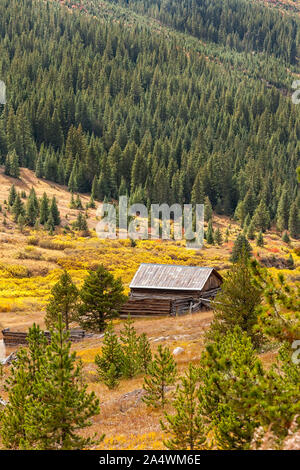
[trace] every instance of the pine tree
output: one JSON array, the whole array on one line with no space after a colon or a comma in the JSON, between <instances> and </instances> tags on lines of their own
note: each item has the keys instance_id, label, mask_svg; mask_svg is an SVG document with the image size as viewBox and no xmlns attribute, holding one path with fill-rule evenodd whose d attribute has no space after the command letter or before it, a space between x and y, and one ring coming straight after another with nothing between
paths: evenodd
<instances>
[{"instance_id":1,"label":"pine tree","mask_svg":"<svg viewBox=\"0 0 300 470\"><path fill-rule=\"evenodd\" d=\"M236 325L237 325L251 337L253 342L257 344L260 338L256 331L256 327L258 323L259 307L261 300L261 289L255 286L251 268L247 257L241 256L237 262L233 264L221 286L221 290L217 295L215 301L212 302L212 307L214 311L214 317L208 335L211 340L215 334L226 335L228 331L232 331Z\"/></svg>"},{"instance_id":2,"label":"pine tree","mask_svg":"<svg viewBox=\"0 0 300 470\"><path fill-rule=\"evenodd\" d=\"M15 199L14 203L12 207L12 213L14 217L14 221L17 222L20 215L24 216L25 215L25 211L23 202L22 201L19 193L18 193Z\"/></svg>"},{"instance_id":3,"label":"pine tree","mask_svg":"<svg viewBox=\"0 0 300 470\"><path fill-rule=\"evenodd\" d=\"M85 216L80 212L79 212L76 220L73 224L74 228L80 231L87 231L88 229L87 221Z\"/></svg>"},{"instance_id":4,"label":"pine tree","mask_svg":"<svg viewBox=\"0 0 300 470\"><path fill-rule=\"evenodd\" d=\"M88 208L96 208L96 205L93 197L92 195L88 204Z\"/></svg>"},{"instance_id":5,"label":"pine tree","mask_svg":"<svg viewBox=\"0 0 300 470\"><path fill-rule=\"evenodd\" d=\"M74 166L76 165L74 164L70 175L68 183L68 187L69 191L73 193L74 192L78 191L77 174L78 169Z\"/></svg>"},{"instance_id":6,"label":"pine tree","mask_svg":"<svg viewBox=\"0 0 300 470\"><path fill-rule=\"evenodd\" d=\"M290 424L294 421L299 430L299 417L300 407L299 396L300 392L299 373L299 364L293 360L293 353L289 344L285 341L280 348L276 360L266 374L266 383L264 393L264 399L260 411L260 415L261 425L266 429L271 429L273 434L276 436L277 446L290 432Z\"/></svg>"},{"instance_id":7,"label":"pine tree","mask_svg":"<svg viewBox=\"0 0 300 470\"><path fill-rule=\"evenodd\" d=\"M290 242L290 238L287 231L285 230L283 233L282 237L282 241L287 244L291 243Z\"/></svg>"},{"instance_id":8,"label":"pine tree","mask_svg":"<svg viewBox=\"0 0 300 470\"><path fill-rule=\"evenodd\" d=\"M204 208L204 218L206 222L209 222L211 220L213 212L212 206L208 196L205 197Z\"/></svg>"},{"instance_id":9,"label":"pine tree","mask_svg":"<svg viewBox=\"0 0 300 470\"><path fill-rule=\"evenodd\" d=\"M255 239L255 225L252 219L248 227L247 234L248 239L253 240Z\"/></svg>"},{"instance_id":10,"label":"pine tree","mask_svg":"<svg viewBox=\"0 0 300 470\"><path fill-rule=\"evenodd\" d=\"M30 226L34 226L37 220L39 213L39 205L37 197L34 188L32 188L28 197L26 205L26 221Z\"/></svg>"},{"instance_id":11,"label":"pine tree","mask_svg":"<svg viewBox=\"0 0 300 470\"><path fill-rule=\"evenodd\" d=\"M20 174L19 159L19 158L15 150L14 150L11 155L10 158L10 176L17 178L19 178Z\"/></svg>"},{"instance_id":12,"label":"pine tree","mask_svg":"<svg viewBox=\"0 0 300 470\"><path fill-rule=\"evenodd\" d=\"M204 204L204 192L203 177L203 173L201 169L197 174L194 183L192 190L191 196L191 200L192 204Z\"/></svg>"},{"instance_id":13,"label":"pine tree","mask_svg":"<svg viewBox=\"0 0 300 470\"><path fill-rule=\"evenodd\" d=\"M251 217L249 213L248 213L244 221L243 226L244 231L248 231L247 230L249 226L251 221Z\"/></svg>"},{"instance_id":14,"label":"pine tree","mask_svg":"<svg viewBox=\"0 0 300 470\"><path fill-rule=\"evenodd\" d=\"M9 377L6 382L6 389L8 393L9 402L2 412L1 419L1 434L3 442L6 448L11 449L21 449L31 445L32 441L29 437L27 427L27 417L29 402L29 398L36 398L35 384L38 382L42 359L45 353L47 341L43 332L37 325L33 324L29 331L27 338L27 343L28 347L20 349L17 353L17 361L14 361L11 368Z\"/></svg>"},{"instance_id":15,"label":"pine tree","mask_svg":"<svg viewBox=\"0 0 300 470\"><path fill-rule=\"evenodd\" d=\"M71 277L67 271L64 271L59 280L53 287L50 294L51 296L46 309L45 323L48 329L55 326L58 320L58 316L61 314L67 330L69 329L69 324L73 321L77 319L78 297L79 293L77 288L73 282Z\"/></svg>"},{"instance_id":16,"label":"pine tree","mask_svg":"<svg viewBox=\"0 0 300 470\"><path fill-rule=\"evenodd\" d=\"M290 212L289 215L288 227L290 234L291 237L295 238L299 238L300 232L300 222L299 209L296 201L294 201L291 206Z\"/></svg>"},{"instance_id":17,"label":"pine tree","mask_svg":"<svg viewBox=\"0 0 300 470\"><path fill-rule=\"evenodd\" d=\"M36 164L35 173L37 178L42 178L44 176L43 165L42 159L40 155L39 154Z\"/></svg>"},{"instance_id":18,"label":"pine tree","mask_svg":"<svg viewBox=\"0 0 300 470\"><path fill-rule=\"evenodd\" d=\"M263 301L259 308L260 329L262 333L273 340L280 341L287 341L290 343L300 338L300 326L298 317L298 313L300 308L300 285L293 286L287 283L281 272L276 278L272 276L271 272L265 268L260 267L256 260L252 260L250 265L254 279L255 285L261 290Z\"/></svg>"},{"instance_id":19,"label":"pine tree","mask_svg":"<svg viewBox=\"0 0 300 470\"><path fill-rule=\"evenodd\" d=\"M207 448L206 441L206 431L203 422L201 404L199 400L199 373L190 362L188 369L183 377L180 378L180 384L176 390L175 399L172 404L176 411L174 415L164 413L167 423L161 422L162 429L170 436L164 443L169 450L202 450Z\"/></svg>"},{"instance_id":20,"label":"pine tree","mask_svg":"<svg viewBox=\"0 0 300 470\"><path fill-rule=\"evenodd\" d=\"M264 232L269 228L270 224L270 216L265 203L262 199L260 203L254 212L253 219L253 223L257 229L259 229L263 232Z\"/></svg>"},{"instance_id":21,"label":"pine tree","mask_svg":"<svg viewBox=\"0 0 300 470\"><path fill-rule=\"evenodd\" d=\"M25 224L25 218L21 213L18 217L17 221L20 232L23 232Z\"/></svg>"},{"instance_id":22,"label":"pine tree","mask_svg":"<svg viewBox=\"0 0 300 470\"><path fill-rule=\"evenodd\" d=\"M26 418L28 425L29 440L36 442L34 447L43 450L79 450L97 443L95 438L85 437L80 434L81 430L89 427L93 416L99 413L99 401L93 392L87 394L87 385L83 385L82 374L82 364L76 360L76 352L71 353L71 343L69 339L69 333L64 331L64 325L60 314L56 329L51 331L51 341L41 362L39 379L35 389L36 395L29 400Z\"/></svg>"},{"instance_id":23,"label":"pine tree","mask_svg":"<svg viewBox=\"0 0 300 470\"><path fill-rule=\"evenodd\" d=\"M95 175L93 179L92 187L91 196L94 200L98 200L99 198L99 192L98 179L96 175Z\"/></svg>"},{"instance_id":24,"label":"pine tree","mask_svg":"<svg viewBox=\"0 0 300 470\"><path fill-rule=\"evenodd\" d=\"M241 256L245 256L248 258L251 256L252 252L251 246L249 242L245 236L241 232L237 237L234 243L230 260L234 263L238 261L238 260Z\"/></svg>"},{"instance_id":25,"label":"pine tree","mask_svg":"<svg viewBox=\"0 0 300 470\"><path fill-rule=\"evenodd\" d=\"M129 378L133 377L140 372L141 366L141 357L139 356L138 339L135 329L133 325L134 323L130 316L125 320L124 327L120 332L120 336L122 344L123 355L123 373L125 377Z\"/></svg>"},{"instance_id":26,"label":"pine tree","mask_svg":"<svg viewBox=\"0 0 300 470\"><path fill-rule=\"evenodd\" d=\"M51 202L50 211L50 213L52 216L55 227L56 226L60 225L61 220L60 219L60 214L58 209L56 199L54 195Z\"/></svg>"},{"instance_id":27,"label":"pine tree","mask_svg":"<svg viewBox=\"0 0 300 470\"><path fill-rule=\"evenodd\" d=\"M72 209L75 209L76 207L74 196L74 194L72 191L71 195L71 199L69 207Z\"/></svg>"},{"instance_id":28,"label":"pine tree","mask_svg":"<svg viewBox=\"0 0 300 470\"><path fill-rule=\"evenodd\" d=\"M210 221L209 219L208 226L206 234L206 240L208 244L214 244L214 233L212 223L211 219Z\"/></svg>"},{"instance_id":29,"label":"pine tree","mask_svg":"<svg viewBox=\"0 0 300 470\"><path fill-rule=\"evenodd\" d=\"M262 247L264 246L264 241L262 231L260 231L257 236L256 242L257 246Z\"/></svg>"},{"instance_id":30,"label":"pine tree","mask_svg":"<svg viewBox=\"0 0 300 470\"><path fill-rule=\"evenodd\" d=\"M4 174L8 176L10 176L10 169L11 163L10 156L11 155L7 154L5 160L5 165Z\"/></svg>"},{"instance_id":31,"label":"pine tree","mask_svg":"<svg viewBox=\"0 0 300 470\"><path fill-rule=\"evenodd\" d=\"M79 210L83 209L83 208L79 194L77 194L75 202L75 205L76 209L80 209Z\"/></svg>"},{"instance_id":32,"label":"pine tree","mask_svg":"<svg viewBox=\"0 0 300 470\"><path fill-rule=\"evenodd\" d=\"M105 329L107 321L117 316L120 308L127 299L123 293L123 286L120 279L115 279L112 274L107 271L103 265L100 265L95 272L91 271L85 279L83 286L80 292L81 305L79 311L80 315L79 320L83 328L94 331L101 332Z\"/></svg>"},{"instance_id":33,"label":"pine tree","mask_svg":"<svg viewBox=\"0 0 300 470\"><path fill-rule=\"evenodd\" d=\"M167 402L166 392L167 394L167 386L173 385L175 383L177 372L177 368L173 357L168 347L163 347L159 344L157 353L154 356L153 362L149 365L148 374L144 379L144 383L143 387L146 392L142 400L149 406L157 407L161 406L163 409Z\"/></svg>"},{"instance_id":34,"label":"pine tree","mask_svg":"<svg viewBox=\"0 0 300 470\"><path fill-rule=\"evenodd\" d=\"M229 228L227 228L225 234L225 243L228 243L229 239L229 235L230 233Z\"/></svg>"},{"instance_id":35,"label":"pine tree","mask_svg":"<svg viewBox=\"0 0 300 470\"><path fill-rule=\"evenodd\" d=\"M50 211L49 210L49 201L46 193L44 191L40 204L40 224L44 225L47 223L49 216Z\"/></svg>"},{"instance_id":36,"label":"pine tree","mask_svg":"<svg viewBox=\"0 0 300 470\"><path fill-rule=\"evenodd\" d=\"M108 369L103 380L104 384L111 390L117 388L119 384L119 380L116 371L116 366L113 364L111 364Z\"/></svg>"},{"instance_id":37,"label":"pine tree","mask_svg":"<svg viewBox=\"0 0 300 470\"><path fill-rule=\"evenodd\" d=\"M13 184L10 189L9 195L8 198L8 205L12 207L14 203L17 196L17 192L14 184Z\"/></svg>"},{"instance_id":38,"label":"pine tree","mask_svg":"<svg viewBox=\"0 0 300 470\"><path fill-rule=\"evenodd\" d=\"M95 359L95 363L97 367L98 376L100 380L104 382L110 389L116 388L118 384L118 380L123 374L124 355L121 344L120 344L117 336L115 333L112 322L110 322L107 326L103 341L103 345L101 350L101 354L96 355Z\"/></svg>"},{"instance_id":39,"label":"pine tree","mask_svg":"<svg viewBox=\"0 0 300 470\"><path fill-rule=\"evenodd\" d=\"M228 450L249 449L255 432L260 423L259 404L264 402L265 390L263 386L264 374L261 362L256 356L249 336L236 325L232 331L228 331L226 335L219 333L215 335L214 342L208 343L200 361L199 373L201 382L199 389L202 412L214 436L218 448Z\"/></svg>"},{"instance_id":40,"label":"pine tree","mask_svg":"<svg viewBox=\"0 0 300 470\"><path fill-rule=\"evenodd\" d=\"M287 263L289 269L294 269L295 265L293 257L291 253L290 254L288 258Z\"/></svg>"},{"instance_id":41,"label":"pine tree","mask_svg":"<svg viewBox=\"0 0 300 470\"><path fill-rule=\"evenodd\" d=\"M217 228L214 234L214 240L215 244L220 245L222 245L222 236L221 232L219 228Z\"/></svg>"},{"instance_id":42,"label":"pine tree","mask_svg":"<svg viewBox=\"0 0 300 470\"><path fill-rule=\"evenodd\" d=\"M152 354L150 344L146 334L142 333L143 334L138 337L138 355L140 359L140 364L141 370L145 373L147 373L150 363L151 365L152 359Z\"/></svg>"},{"instance_id":43,"label":"pine tree","mask_svg":"<svg viewBox=\"0 0 300 470\"><path fill-rule=\"evenodd\" d=\"M49 213L49 216L45 225L45 229L48 230L50 235L54 235L53 234L55 227L54 220L52 214L53 213Z\"/></svg>"},{"instance_id":44,"label":"pine tree","mask_svg":"<svg viewBox=\"0 0 300 470\"><path fill-rule=\"evenodd\" d=\"M14 149L11 153L7 154L5 162L5 174L12 177L19 178L20 175L19 158L15 150Z\"/></svg>"},{"instance_id":45,"label":"pine tree","mask_svg":"<svg viewBox=\"0 0 300 470\"><path fill-rule=\"evenodd\" d=\"M290 208L288 194L286 189L284 189L280 198L278 206L276 218L277 222L277 227L281 232L287 229L288 229L289 211L289 206Z\"/></svg>"}]
</instances>

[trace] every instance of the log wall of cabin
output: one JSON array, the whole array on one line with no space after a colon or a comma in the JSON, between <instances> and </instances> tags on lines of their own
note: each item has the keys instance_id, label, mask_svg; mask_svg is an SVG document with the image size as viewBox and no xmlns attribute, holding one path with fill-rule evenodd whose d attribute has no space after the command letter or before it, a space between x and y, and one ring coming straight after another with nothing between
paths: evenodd
<instances>
[{"instance_id":1,"label":"log wall of cabin","mask_svg":"<svg viewBox=\"0 0 300 470\"><path fill-rule=\"evenodd\" d=\"M219 277L212 273L208 280L206 282L202 290L204 292L208 290L214 289L220 287L222 282L219 278Z\"/></svg>"}]
</instances>

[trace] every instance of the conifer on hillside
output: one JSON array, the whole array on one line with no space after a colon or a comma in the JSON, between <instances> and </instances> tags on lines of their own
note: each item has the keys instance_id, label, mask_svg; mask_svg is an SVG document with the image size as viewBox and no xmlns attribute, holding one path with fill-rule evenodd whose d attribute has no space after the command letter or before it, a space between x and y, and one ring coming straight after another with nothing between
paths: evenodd
<instances>
[{"instance_id":1,"label":"conifer on hillside","mask_svg":"<svg viewBox=\"0 0 300 470\"><path fill-rule=\"evenodd\" d=\"M40 204L40 224L44 225L47 223L49 216L49 200L46 193L44 191Z\"/></svg>"},{"instance_id":2,"label":"conifer on hillside","mask_svg":"<svg viewBox=\"0 0 300 470\"><path fill-rule=\"evenodd\" d=\"M60 225L61 220L60 218L60 214L58 209L56 200L55 196L53 196L50 207L50 213L52 216L54 225L56 226Z\"/></svg>"},{"instance_id":3,"label":"conifer on hillside","mask_svg":"<svg viewBox=\"0 0 300 470\"><path fill-rule=\"evenodd\" d=\"M39 215L39 203L34 188L31 188L31 190L28 197L26 205L26 221L29 225L33 227L36 223Z\"/></svg>"},{"instance_id":4,"label":"conifer on hillside","mask_svg":"<svg viewBox=\"0 0 300 470\"><path fill-rule=\"evenodd\" d=\"M15 199L14 203L12 207L12 213L14 217L14 221L17 222L20 215L24 216L25 215L25 211L24 204L21 199L20 194L18 193Z\"/></svg>"},{"instance_id":5,"label":"conifer on hillside","mask_svg":"<svg viewBox=\"0 0 300 470\"><path fill-rule=\"evenodd\" d=\"M64 271L59 280L52 288L50 294L50 299L46 309L45 323L48 328L51 328L55 326L58 320L59 315L61 314L67 330L68 330L71 322L77 319L78 301L79 292L70 275L67 271Z\"/></svg>"},{"instance_id":6,"label":"conifer on hillside","mask_svg":"<svg viewBox=\"0 0 300 470\"><path fill-rule=\"evenodd\" d=\"M129 316L126 320L123 328L120 333L120 337L124 356L123 357L123 373L125 377L129 378L133 377L140 372L141 368L141 358L139 354L139 342L137 334L135 329L133 325L134 324L133 320Z\"/></svg>"},{"instance_id":7,"label":"conifer on hillside","mask_svg":"<svg viewBox=\"0 0 300 470\"><path fill-rule=\"evenodd\" d=\"M259 310L258 308L261 301L261 289L255 285L251 267L247 257L241 256L237 262L233 264L231 268L228 272L221 286L221 290L217 295L215 299L212 303L212 307L214 312L214 318L211 324L211 327L208 332L209 338L213 339L215 334L224 335L233 330L235 326L238 326L250 336L255 344L259 344L260 336L256 330L258 322Z\"/></svg>"},{"instance_id":8,"label":"conifer on hillside","mask_svg":"<svg viewBox=\"0 0 300 470\"><path fill-rule=\"evenodd\" d=\"M111 389L115 388L118 384L119 379L123 374L124 359L124 355L122 347L114 330L112 322L107 325L103 341L103 345L101 349L101 354L97 354L95 358L95 362L99 378L102 381Z\"/></svg>"},{"instance_id":9,"label":"conifer on hillside","mask_svg":"<svg viewBox=\"0 0 300 470\"><path fill-rule=\"evenodd\" d=\"M154 356L153 362L149 365L147 375L144 379L144 383L143 387L146 392L142 400L149 406L164 408L167 402L167 387L173 385L175 382L177 374L177 368L173 357L168 347L164 347L159 344L157 353Z\"/></svg>"},{"instance_id":10,"label":"conifer on hillside","mask_svg":"<svg viewBox=\"0 0 300 470\"><path fill-rule=\"evenodd\" d=\"M249 258L250 257L252 253L252 249L250 244L244 234L240 233L239 233L234 243L230 260L234 263L238 261L241 256Z\"/></svg>"},{"instance_id":11,"label":"conifer on hillside","mask_svg":"<svg viewBox=\"0 0 300 470\"><path fill-rule=\"evenodd\" d=\"M164 414L167 422L161 421L162 428L168 437L164 442L167 448L171 450L199 450L207 448L206 437L207 432L205 428L202 413L202 409L199 397L199 374L196 368L190 363L188 368L184 375L180 379L180 385L177 386L175 397L172 405L175 410L175 414Z\"/></svg>"},{"instance_id":12,"label":"conifer on hillside","mask_svg":"<svg viewBox=\"0 0 300 470\"><path fill-rule=\"evenodd\" d=\"M118 316L118 312L122 305L126 301L126 297L123 293L123 286L120 279L115 279L111 273L101 264L96 271L90 271L86 278L85 278L83 286L80 292L80 296L81 304L79 308L79 320L82 327L95 332L101 332L105 329L107 321Z\"/></svg>"},{"instance_id":13,"label":"conifer on hillside","mask_svg":"<svg viewBox=\"0 0 300 470\"><path fill-rule=\"evenodd\" d=\"M290 212L289 215L288 227L291 237L298 239L300 235L300 219L299 208L296 201L294 201L291 206Z\"/></svg>"}]
</instances>

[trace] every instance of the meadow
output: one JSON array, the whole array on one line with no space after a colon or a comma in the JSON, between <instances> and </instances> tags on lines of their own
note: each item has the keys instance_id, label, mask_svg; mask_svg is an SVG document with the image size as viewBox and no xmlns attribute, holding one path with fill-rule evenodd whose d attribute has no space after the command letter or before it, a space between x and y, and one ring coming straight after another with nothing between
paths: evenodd
<instances>
[{"instance_id":1,"label":"meadow","mask_svg":"<svg viewBox=\"0 0 300 470\"><path fill-rule=\"evenodd\" d=\"M69 208L70 194L65 187L42 180L38 180L30 170L22 170L20 181L0 174L0 202L2 210L0 214L0 327L24 331L34 322L44 327L44 311L52 288L65 268L79 288L89 270L102 264L117 277L122 279L126 293L129 293L129 284L140 263L156 263L213 266L224 275L231 264L229 260L234 240L241 229L235 221L221 216L214 216L214 228L220 227L224 241L226 229L229 231L228 240L219 246L207 245L198 251L186 249L183 241L138 240L133 245L130 240L102 240L98 238L94 229L97 223L95 209L88 209L89 236L83 237L80 233L61 227L51 236L45 231L26 228L21 232L8 213L4 224L4 215L9 188L13 182L18 191L24 190L27 194L33 185L39 197L46 191L49 196L56 195L63 225L69 224L76 218L78 211ZM101 402L101 412L93 421L92 427L86 433L105 433L106 436L99 449L164 449L159 421L163 416L161 411L147 408L141 400L143 377L139 376L129 380L122 380L118 389L109 392L105 386L97 381L94 359L101 350L102 340L99 335L72 346L83 363L84 377L89 389L95 391ZM180 345L184 350L176 359L179 372L183 372L189 362L198 363L203 347L204 334L212 318L212 311L207 311L173 318L139 318L134 322L138 335L145 331L150 341L153 353L159 344L167 344L172 350ZM292 285L300 280L300 255L296 239L287 244L283 242L280 235L273 230L264 234L264 247L259 247L252 241L253 255L275 273L282 272ZM275 351L266 351L262 356L266 364L271 363ZM294 269L288 269L287 261L291 253L294 261ZM114 321L117 333L121 329L123 321L118 319ZM5 397L3 386L4 379L0 380L0 393ZM89 196L81 195L82 204L88 202Z\"/></svg>"}]
</instances>

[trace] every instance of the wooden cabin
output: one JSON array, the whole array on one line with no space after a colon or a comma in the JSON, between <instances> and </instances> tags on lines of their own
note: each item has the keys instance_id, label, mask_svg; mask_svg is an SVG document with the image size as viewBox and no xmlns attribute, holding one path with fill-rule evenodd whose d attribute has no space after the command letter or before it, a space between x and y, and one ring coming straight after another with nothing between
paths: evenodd
<instances>
[{"instance_id":1,"label":"wooden cabin","mask_svg":"<svg viewBox=\"0 0 300 470\"><path fill-rule=\"evenodd\" d=\"M175 315L200 310L203 306L207 307L209 304L209 300L215 296L219 290L222 282L222 277L214 268L206 267L142 263L136 273L130 285L130 294L128 302L122 308L120 314L124 316L130 315L134 316L155 315Z\"/></svg>"}]
</instances>

